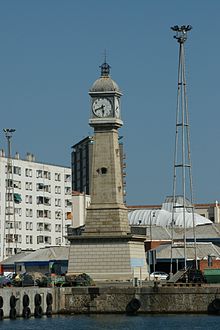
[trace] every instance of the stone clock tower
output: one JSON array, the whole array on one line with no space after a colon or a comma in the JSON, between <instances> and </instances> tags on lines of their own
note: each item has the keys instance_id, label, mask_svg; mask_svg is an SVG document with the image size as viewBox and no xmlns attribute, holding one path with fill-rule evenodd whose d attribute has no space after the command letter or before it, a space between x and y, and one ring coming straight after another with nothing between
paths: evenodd
<instances>
[{"instance_id":1,"label":"stone clock tower","mask_svg":"<svg viewBox=\"0 0 220 330\"><path fill-rule=\"evenodd\" d=\"M89 93L91 97L91 113L89 123L94 129L94 140L92 166L91 191L91 203L90 207L87 211L86 228L85 232L88 234L97 234L109 236L110 231L112 235L127 235L130 231L128 223L127 209L124 204L123 199L123 190L121 164L120 153L118 139L118 130L123 124L120 113L120 101L121 93L116 83L109 77L110 66L105 62L101 67L101 76L93 85Z\"/></svg>"},{"instance_id":2,"label":"stone clock tower","mask_svg":"<svg viewBox=\"0 0 220 330\"><path fill-rule=\"evenodd\" d=\"M88 273L95 280L131 280L138 268L137 277L147 278L147 270L143 239L131 235L130 228L128 221L127 209L123 201L123 192L122 175L120 153L118 139L118 130L123 124L121 119L120 98L122 95L118 86L110 77L110 67L106 62L101 65L101 77L94 82L89 92L91 99L91 110L89 123L94 129L94 140L92 162L91 193L91 203L87 211L85 230L81 235L68 237L71 241L68 272L70 274Z\"/></svg>"}]
</instances>

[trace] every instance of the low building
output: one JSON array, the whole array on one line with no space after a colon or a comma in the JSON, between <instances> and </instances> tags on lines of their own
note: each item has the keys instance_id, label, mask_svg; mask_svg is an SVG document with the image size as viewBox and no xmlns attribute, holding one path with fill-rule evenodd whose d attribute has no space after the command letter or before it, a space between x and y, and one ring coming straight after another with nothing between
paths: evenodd
<instances>
[{"instance_id":1,"label":"low building","mask_svg":"<svg viewBox=\"0 0 220 330\"><path fill-rule=\"evenodd\" d=\"M68 261L69 247L64 246L54 247L47 247L39 249L20 258L15 261L15 269L16 273L21 273L28 272L26 273L35 272L39 272L44 274L48 273L63 274L67 271Z\"/></svg>"},{"instance_id":2,"label":"low building","mask_svg":"<svg viewBox=\"0 0 220 330\"><path fill-rule=\"evenodd\" d=\"M26 273L38 272L44 274L53 274L51 273L59 274L64 274L67 270L68 262L69 246L53 246L49 247L41 248L35 251L30 251L22 252L12 256L1 262L2 273L11 272L19 274L20 273Z\"/></svg>"},{"instance_id":3,"label":"low building","mask_svg":"<svg viewBox=\"0 0 220 330\"><path fill-rule=\"evenodd\" d=\"M199 269L203 271L206 268L212 268L212 266L220 267L220 247L215 245L210 242L196 242L196 251L198 266ZM171 252L171 244L163 244L158 247L154 250L155 260L155 270L162 270L168 273L170 272ZM184 262L185 258L184 251L184 245L180 243L175 245L172 249L173 272L175 273L179 270L184 268ZM187 266L193 266L195 258L195 243L186 243L186 250ZM211 263L207 263L211 255L213 266ZM153 267L151 270L153 271Z\"/></svg>"}]
</instances>

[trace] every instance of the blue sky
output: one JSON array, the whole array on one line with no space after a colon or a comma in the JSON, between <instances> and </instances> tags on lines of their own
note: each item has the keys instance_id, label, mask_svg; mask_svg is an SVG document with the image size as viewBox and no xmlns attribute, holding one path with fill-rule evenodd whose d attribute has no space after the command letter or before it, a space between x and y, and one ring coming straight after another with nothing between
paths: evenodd
<instances>
[{"instance_id":1,"label":"blue sky","mask_svg":"<svg viewBox=\"0 0 220 330\"><path fill-rule=\"evenodd\" d=\"M124 139L127 161L127 204L157 204L162 202L166 196L172 194L172 176L175 124L178 47L169 26L188 24L193 26L185 46L186 56L188 95L191 129L191 143L195 202L214 202L220 198L220 153L218 147L219 140L220 104L219 80L220 64L220 26L219 22L220 4L218 0L205 1L201 0L186 1L172 0L19 0L0 0L0 124L0 148L5 148L5 139L2 128L17 128L13 138L13 152L18 151L23 158L27 152L34 153L38 161L70 166L70 158L71 146L93 132L88 124L90 108L88 90L100 74L99 66L102 62L105 48L111 69L111 76L119 85L123 93L122 102L122 114L124 125L120 132Z\"/></svg>"}]
</instances>

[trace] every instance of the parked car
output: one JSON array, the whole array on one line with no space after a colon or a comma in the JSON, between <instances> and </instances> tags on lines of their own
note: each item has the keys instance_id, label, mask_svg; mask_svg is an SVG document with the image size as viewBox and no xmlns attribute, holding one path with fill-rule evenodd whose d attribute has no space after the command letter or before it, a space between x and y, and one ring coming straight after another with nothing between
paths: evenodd
<instances>
[{"instance_id":1,"label":"parked car","mask_svg":"<svg viewBox=\"0 0 220 330\"><path fill-rule=\"evenodd\" d=\"M150 274L150 280L164 280L168 279L169 275L167 273L160 271L156 271Z\"/></svg>"}]
</instances>

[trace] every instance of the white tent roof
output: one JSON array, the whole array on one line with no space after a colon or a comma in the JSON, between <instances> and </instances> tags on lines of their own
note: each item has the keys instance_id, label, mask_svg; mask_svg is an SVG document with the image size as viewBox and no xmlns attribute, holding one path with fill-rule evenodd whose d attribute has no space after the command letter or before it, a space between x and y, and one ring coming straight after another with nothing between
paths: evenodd
<instances>
[{"instance_id":1,"label":"white tent roof","mask_svg":"<svg viewBox=\"0 0 220 330\"><path fill-rule=\"evenodd\" d=\"M130 225L146 225L167 227L171 225L172 221L172 212L173 204L168 197L163 204L161 209L137 209L128 213L128 217ZM183 207L181 207L182 203L181 199L176 201L175 206L176 206L174 214L174 222L175 226L180 227L184 227L184 215L185 217L185 227L188 228L193 227L193 214L192 209L188 204L185 208L185 213ZM210 220L194 212L194 220L195 226L207 224L213 224Z\"/></svg>"}]
</instances>

